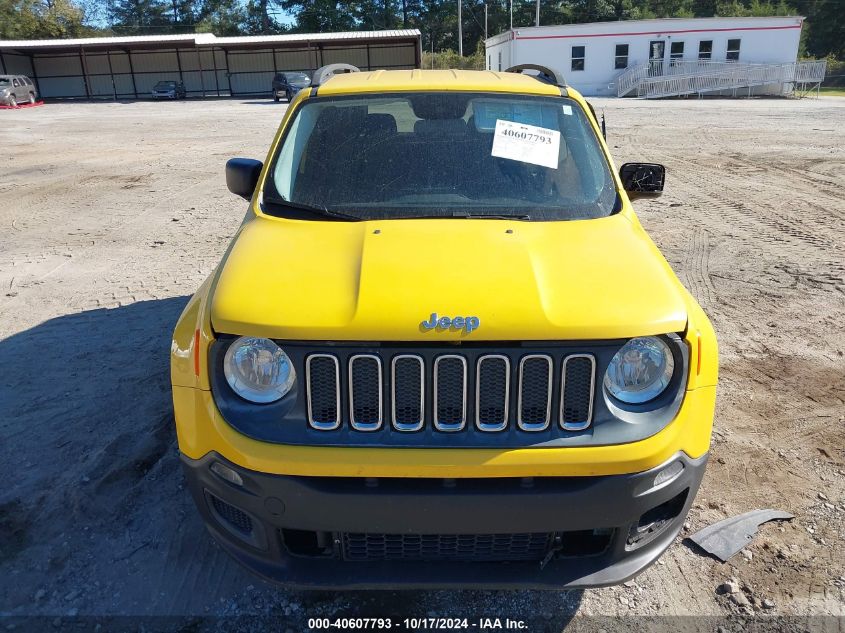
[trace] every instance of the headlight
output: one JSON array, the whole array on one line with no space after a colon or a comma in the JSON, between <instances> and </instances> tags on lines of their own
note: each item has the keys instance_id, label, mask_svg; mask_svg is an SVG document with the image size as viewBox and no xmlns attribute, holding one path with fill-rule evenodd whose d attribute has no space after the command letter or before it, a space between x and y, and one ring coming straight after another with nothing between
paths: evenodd
<instances>
[{"instance_id":1,"label":"headlight","mask_svg":"<svg viewBox=\"0 0 845 633\"><path fill-rule=\"evenodd\" d=\"M224 374L229 385L236 394L249 401L257 403L270 403L278 400L290 391L295 381L295 373L290 358L282 349L269 339L249 337L241 337L234 341L227 350L224 359Z\"/></svg>"},{"instance_id":2,"label":"headlight","mask_svg":"<svg viewBox=\"0 0 845 633\"><path fill-rule=\"evenodd\" d=\"M605 374L604 385L608 392L620 401L631 404L645 403L655 398L665 390L671 380L674 370L674 360L671 349L663 340L657 337L643 337L630 340L614 355Z\"/></svg>"}]
</instances>

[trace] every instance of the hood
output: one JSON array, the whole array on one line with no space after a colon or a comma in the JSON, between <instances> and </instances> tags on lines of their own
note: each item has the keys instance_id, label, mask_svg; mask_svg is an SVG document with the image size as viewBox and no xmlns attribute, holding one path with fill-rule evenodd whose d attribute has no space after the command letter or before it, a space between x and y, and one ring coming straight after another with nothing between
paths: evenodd
<instances>
[{"instance_id":1,"label":"hood","mask_svg":"<svg viewBox=\"0 0 845 633\"><path fill-rule=\"evenodd\" d=\"M244 223L222 264L211 301L211 324L217 332L283 339L399 341L604 339L682 331L686 324L686 309L679 282L643 229L621 214L602 219L537 223L502 220L434 219L352 222L290 221L259 217ZM425 328L433 315L459 319L457 327ZM477 318L470 328L465 327L469 317Z\"/></svg>"}]
</instances>

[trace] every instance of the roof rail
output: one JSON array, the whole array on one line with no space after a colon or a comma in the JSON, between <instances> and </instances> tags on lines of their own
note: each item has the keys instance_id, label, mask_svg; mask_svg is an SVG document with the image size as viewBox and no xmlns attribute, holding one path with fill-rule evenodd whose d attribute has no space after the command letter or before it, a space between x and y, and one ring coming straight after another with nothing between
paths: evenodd
<instances>
[{"instance_id":1,"label":"roof rail","mask_svg":"<svg viewBox=\"0 0 845 633\"><path fill-rule=\"evenodd\" d=\"M561 87L566 87L567 85L564 79L554 71L546 67L534 64L520 64L506 69L505 72L522 73L527 70L537 71L539 74L534 76L540 80Z\"/></svg>"},{"instance_id":2,"label":"roof rail","mask_svg":"<svg viewBox=\"0 0 845 633\"><path fill-rule=\"evenodd\" d=\"M350 64L342 63L336 63L323 66L313 72L311 84L312 88L316 88L323 84L335 74L342 72L360 72L359 68Z\"/></svg>"}]
</instances>

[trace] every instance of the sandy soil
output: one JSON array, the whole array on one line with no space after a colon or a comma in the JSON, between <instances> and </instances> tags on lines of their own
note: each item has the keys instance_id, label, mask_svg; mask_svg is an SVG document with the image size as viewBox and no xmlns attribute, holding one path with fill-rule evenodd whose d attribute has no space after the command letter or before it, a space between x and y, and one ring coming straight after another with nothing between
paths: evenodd
<instances>
[{"instance_id":1,"label":"sandy soil","mask_svg":"<svg viewBox=\"0 0 845 633\"><path fill-rule=\"evenodd\" d=\"M689 520L690 531L749 509L773 507L795 513L792 523L766 524L745 553L724 564L702 556L679 539L661 561L627 586L581 592L450 592L307 594L281 591L254 578L230 561L208 537L182 483L169 401L168 358L170 331L185 301L215 265L244 214L245 204L226 192L222 164L233 155L263 157L285 106L264 102L66 104L0 113L0 379L0 614L60 617L79 615L270 615L300 631L307 617L398 614L542 617L545 630L562 630L573 616L723 614L844 615L845 432L845 99L830 97L817 100L595 101L607 117L610 143L618 162L652 159L668 166L667 192L661 200L635 205L645 225L686 284L712 318L720 338L722 370L711 463ZM742 587L740 594L722 595L715 588L733 576Z\"/></svg>"}]
</instances>

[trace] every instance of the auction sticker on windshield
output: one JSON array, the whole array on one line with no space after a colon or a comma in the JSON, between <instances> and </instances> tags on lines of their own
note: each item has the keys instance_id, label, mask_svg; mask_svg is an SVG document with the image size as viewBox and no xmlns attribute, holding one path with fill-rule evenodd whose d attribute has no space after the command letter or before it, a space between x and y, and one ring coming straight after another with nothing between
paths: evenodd
<instances>
[{"instance_id":1,"label":"auction sticker on windshield","mask_svg":"<svg viewBox=\"0 0 845 633\"><path fill-rule=\"evenodd\" d=\"M560 144L560 131L499 119L496 123L491 156L539 165L557 170Z\"/></svg>"}]
</instances>

